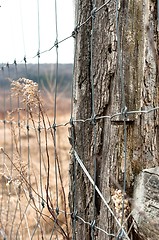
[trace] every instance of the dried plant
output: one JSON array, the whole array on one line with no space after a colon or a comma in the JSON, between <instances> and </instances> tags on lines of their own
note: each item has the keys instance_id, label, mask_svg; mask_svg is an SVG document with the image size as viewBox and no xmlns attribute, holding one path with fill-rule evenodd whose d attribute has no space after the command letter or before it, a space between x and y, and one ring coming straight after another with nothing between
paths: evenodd
<instances>
[{"instance_id":1,"label":"dried plant","mask_svg":"<svg viewBox=\"0 0 159 240\"><path fill-rule=\"evenodd\" d=\"M50 119L43 106L43 103L40 91L37 83L29 79L21 78L16 81L11 81L11 96L18 100L22 105L16 109L12 109L8 113L8 117L10 125L10 132L12 144L12 149L14 144L13 154L8 153L6 149L1 148L1 151L6 159L9 161L12 168L11 172L7 174L4 171L3 176L5 179L5 185L8 189L12 186L20 186L23 190L17 194L19 207L21 206L20 197L18 194L24 194L28 205L36 212L36 226L33 232L40 231L43 240L43 230L42 226L44 223L40 220L43 219L47 223L49 218L51 220L55 233L57 232L65 239L70 239L70 230L67 212L65 189L63 185L63 180L55 142L55 125L53 129ZM40 171L43 171L42 166L44 166L47 178L46 179L45 186L42 179L43 177L41 172L39 173L40 177L40 183L37 175L32 171L30 149L35 146L30 146L31 129L36 139L38 154L40 153L41 169ZM59 178L58 185L59 189L55 191L60 201L58 206L64 210L62 213L59 208L58 210L55 202L52 198L52 192L50 184L50 167L51 169L50 159L52 159L52 152L54 152L58 177ZM23 160L22 152L23 148L21 141L23 140L21 133L25 134L25 140L28 144L27 149L27 159ZM17 125L13 126L13 120L16 124L15 118L16 112L19 114L20 110L24 110L23 120L19 118ZM49 215L45 216L43 212L44 205L48 208ZM51 152L47 142L50 141L50 136L52 141ZM24 211L24 215L21 219L25 218L28 222L26 213ZM42 202L42 209L38 207L40 202ZM28 235L30 236L29 227L27 227ZM15 220L13 215L12 228ZM43 193L38 190L40 189L47 192ZM7 212L7 216L9 212L9 202ZM41 139L43 142L43 146L41 146ZM22 227L22 222L18 228ZM44 162L44 154L46 159ZM27 211L27 207L25 211Z\"/></svg>"},{"instance_id":2,"label":"dried plant","mask_svg":"<svg viewBox=\"0 0 159 240\"><path fill-rule=\"evenodd\" d=\"M11 84L11 88L12 96L22 97L22 102L28 105L33 108L37 108L38 107L39 99L39 95L38 84L33 81L29 79L23 78L21 78L16 81L12 81Z\"/></svg>"},{"instance_id":3,"label":"dried plant","mask_svg":"<svg viewBox=\"0 0 159 240\"><path fill-rule=\"evenodd\" d=\"M116 215L120 223L122 223L122 221L124 221L130 212L130 208L128 199L127 199L125 194L124 196L122 192L123 191L115 189L117 190L114 191L114 195L112 197L113 202L115 206L115 209Z\"/></svg>"}]
</instances>

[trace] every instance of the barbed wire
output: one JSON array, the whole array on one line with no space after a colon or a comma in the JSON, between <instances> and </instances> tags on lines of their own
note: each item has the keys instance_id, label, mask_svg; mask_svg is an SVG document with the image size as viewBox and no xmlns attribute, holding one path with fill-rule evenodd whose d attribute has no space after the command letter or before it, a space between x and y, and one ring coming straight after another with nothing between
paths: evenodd
<instances>
[{"instance_id":1,"label":"barbed wire","mask_svg":"<svg viewBox=\"0 0 159 240\"><path fill-rule=\"evenodd\" d=\"M41 52L39 48L37 52L33 57L27 57L25 53L24 57L20 60L18 61L15 56L13 63L9 63L9 62L1 64L3 65L0 69L0 71L4 70L5 67L6 69L9 65L13 65L23 63L26 65L27 61L33 59L37 57L39 58L42 55L46 53L51 51L53 49L58 46L62 43L73 37L74 38L75 38L81 28L86 24L92 19L92 12L89 17L81 23L80 24L78 23L76 27L74 29L71 34L67 36L62 39L57 41L57 38L55 41L54 45L47 49ZM116 2L114 1L116 0L108 0L102 5L98 8L95 8L93 14L95 14L97 13L105 7L106 5L112 1Z\"/></svg>"},{"instance_id":2,"label":"barbed wire","mask_svg":"<svg viewBox=\"0 0 159 240\"><path fill-rule=\"evenodd\" d=\"M53 126L46 126L46 128L42 126L40 126L41 131L42 130L45 129L49 130L53 128L64 127L68 125L76 124L81 123L91 122L94 120L98 121L97 120L107 119L111 122L109 123L116 123L114 122L119 123L117 122L121 123L123 122L124 124L124 120L123 119L119 119L113 120L113 118L121 116L122 118L123 116L123 111L119 112L109 115L98 116L98 114L94 117L92 117L84 119L75 119L71 118L71 119L67 121L62 123L56 123L51 125ZM137 118L136 114L139 115L145 114L149 114L150 113L158 110L159 108L159 106L151 108L150 108L147 110L136 110L126 111L127 118L126 121L127 123L135 121ZM20 121L16 121L4 119L0 119L0 123L10 124L19 125L19 127L23 127L25 128L29 127L29 128L34 130L37 129L38 131L38 125L36 129L33 125L22 124L18 122ZM135 118L133 119L129 119L128 116L130 115L135 115ZM25 120L24 121L25 123Z\"/></svg>"},{"instance_id":3,"label":"barbed wire","mask_svg":"<svg viewBox=\"0 0 159 240\"><path fill-rule=\"evenodd\" d=\"M108 236L113 237L115 237L115 234L111 233L109 233L103 229L95 225L93 227L99 231L103 232L104 233ZM80 216L76 215L76 218L80 220L85 224L90 225L88 226L92 227L92 223L86 221L82 218Z\"/></svg>"}]
</instances>

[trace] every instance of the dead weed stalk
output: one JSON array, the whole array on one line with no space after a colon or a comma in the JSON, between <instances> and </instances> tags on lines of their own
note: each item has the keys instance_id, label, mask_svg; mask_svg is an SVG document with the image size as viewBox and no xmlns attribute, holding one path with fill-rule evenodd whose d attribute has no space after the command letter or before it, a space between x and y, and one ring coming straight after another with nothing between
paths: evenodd
<instances>
[{"instance_id":1,"label":"dead weed stalk","mask_svg":"<svg viewBox=\"0 0 159 240\"><path fill-rule=\"evenodd\" d=\"M31 179L32 172L27 172L26 168L28 167L25 161L25 165L22 164L22 159L20 147L18 143L21 136L17 136L16 131L16 127L12 129L11 133L14 140L15 148L16 153L12 159L7 152L7 151L2 148L1 147L1 151L10 162L17 174L17 177L23 187L28 190L29 195L28 204L36 211L37 229L40 225L40 230L43 237L43 232L41 220L42 219L47 222L45 213L43 215L43 209L46 205L48 210L51 215L51 219L53 223L56 232L57 232L65 239L70 239L70 230L68 217L67 210L68 209L67 204L66 195L64 187L63 180L60 163L58 157L56 146L56 126L52 125L50 119L45 110L38 85L38 84L29 79L21 78L16 81L11 81L11 89L12 97L17 98L21 105L18 109L14 110L14 116L16 111L19 115L21 109L26 112L25 117L23 121L19 122L17 128L25 129L26 126L27 133L26 136L29 144L30 132L30 128L34 130L35 134L36 141L38 142L40 150L42 148L40 144L39 137L43 128L44 132L44 138L43 138L45 149L45 153L47 161L47 168L46 163L43 156L45 154L42 152L43 165L46 171L46 175L45 194L41 195L38 190L38 185L35 191L34 185ZM50 184L50 173L51 163L50 159L51 155L48 144L48 135L50 134L52 141L52 147L54 150L54 160L57 165L57 173L59 178L59 182L60 186L62 195L59 194L59 189L55 192L60 195L56 197L61 196L61 204L60 208L64 207L64 218L62 222L59 218L60 209L54 208L54 204L51 196L52 187ZM36 203L36 198L37 196L42 203L42 209L39 209ZM8 117L12 123L13 119L14 121L13 110L12 113L8 113ZM15 162L15 157L17 153L17 159L19 159L19 166ZM32 236L31 233L29 233L31 240L36 231L35 227ZM30 161L30 152L28 152L28 157ZM36 173L35 175L36 182L38 183ZM44 176L40 176L41 180ZM49 128L46 128L48 124ZM42 180L40 184L43 184ZM50 220L50 216L46 216L49 218ZM27 149L30 151L30 148ZM15 179L10 180L14 181Z\"/></svg>"}]
</instances>

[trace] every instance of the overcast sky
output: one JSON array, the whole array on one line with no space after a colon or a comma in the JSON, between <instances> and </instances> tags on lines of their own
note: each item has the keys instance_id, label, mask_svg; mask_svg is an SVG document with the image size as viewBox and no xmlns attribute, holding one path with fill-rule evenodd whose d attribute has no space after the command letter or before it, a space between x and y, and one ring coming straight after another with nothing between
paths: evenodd
<instances>
[{"instance_id":1,"label":"overcast sky","mask_svg":"<svg viewBox=\"0 0 159 240\"><path fill-rule=\"evenodd\" d=\"M54 44L56 39L55 16L55 0L0 0L0 21L1 25L0 30L0 62L5 64L6 62L13 63L15 58L18 63L23 59L26 54L27 63L36 63L38 58L32 58L37 54L38 50L39 41L38 36L38 26L40 30L40 50L41 52L51 48ZM57 5L58 13L57 11L58 25L58 37L59 41L69 36L72 32L74 28L74 19L73 0L57 0ZM64 42L59 45L59 63L73 63L73 37ZM55 48L49 52L45 53L40 56L40 63L52 63L56 61L56 53ZM38 1L39 3L39 16L40 20L38 25Z\"/></svg>"}]
</instances>

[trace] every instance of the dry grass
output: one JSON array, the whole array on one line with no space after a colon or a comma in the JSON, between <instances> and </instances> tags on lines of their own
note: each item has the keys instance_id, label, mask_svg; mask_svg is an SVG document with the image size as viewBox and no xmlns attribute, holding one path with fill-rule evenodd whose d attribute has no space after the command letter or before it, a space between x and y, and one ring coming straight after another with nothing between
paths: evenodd
<instances>
[{"instance_id":1,"label":"dry grass","mask_svg":"<svg viewBox=\"0 0 159 240\"><path fill-rule=\"evenodd\" d=\"M12 88L12 110L7 115L8 123L0 122L0 143L1 151L0 156L1 160L0 169L0 220L0 238L4 239L5 235L9 239L50 239L52 234L52 239L69 239L70 235L70 216L64 213L69 213L68 200L69 176L68 178L69 156L70 146L68 140L68 131L67 127L58 127L55 132L53 128L49 128L54 123L53 112L53 108L46 104L48 100L46 98L42 100L38 91L38 85L24 79L13 83ZM61 96L57 101L57 122L63 122L68 121L70 117L68 111L70 107L70 101ZM16 121L20 120L20 126L11 123ZM5 116L1 110L1 120ZM15 107L19 99L20 105ZM9 101L6 101L6 106L9 106ZM39 123L42 129L38 131ZM0 99L1 103L5 99Z\"/></svg>"}]
</instances>

